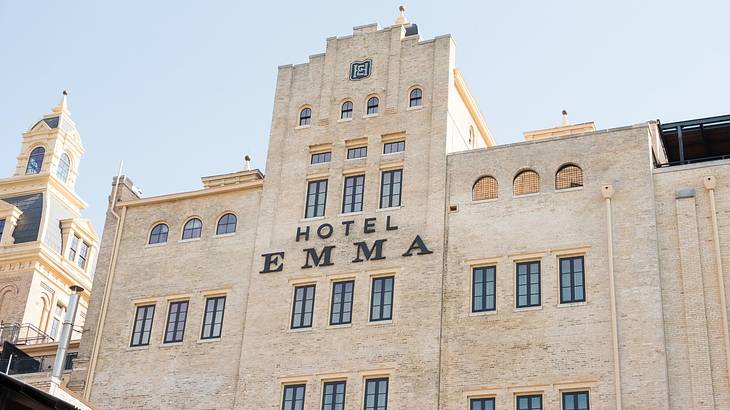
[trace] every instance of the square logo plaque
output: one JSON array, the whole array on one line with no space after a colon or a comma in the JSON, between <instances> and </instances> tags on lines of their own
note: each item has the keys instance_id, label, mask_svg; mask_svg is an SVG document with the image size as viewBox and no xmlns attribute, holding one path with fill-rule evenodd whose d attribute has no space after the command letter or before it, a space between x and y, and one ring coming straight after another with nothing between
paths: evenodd
<instances>
[{"instance_id":1,"label":"square logo plaque","mask_svg":"<svg viewBox=\"0 0 730 410\"><path fill-rule=\"evenodd\" d=\"M351 63L350 72L350 80L360 80L369 77L371 73L372 59L360 61L355 61Z\"/></svg>"}]
</instances>

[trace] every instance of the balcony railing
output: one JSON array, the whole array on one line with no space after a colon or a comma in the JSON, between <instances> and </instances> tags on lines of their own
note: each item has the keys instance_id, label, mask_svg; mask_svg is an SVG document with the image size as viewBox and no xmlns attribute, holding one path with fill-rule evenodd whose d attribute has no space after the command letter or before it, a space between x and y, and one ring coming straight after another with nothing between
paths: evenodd
<instances>
[{"instance_id":1,"label":"balcony railing","mask_svg":"<svg viewBox=\"0 0 730 410\"><path fill-rule=\"evenodd\" d=\"M25 323L21 324L17 323L2 323L0 326L0 343L7 341L15 345L30 345L54 342L53 338L35 326L29 323Z\"/></svg>"},{"instance_id":2,"label":"balcony railing","mask_svg":"<svg viewBox=\"0 0 730 410\"><path fill-rule=\"evenodd\" d=\"M12 356L7 359L0 359L0 372L10 375L49 372L51 371L55 360L55 355L43 355L45 356L29 357L22 357ZM73 361L77 356L77 352L67 353L64 370L73 370Z\"/></svg>"}]
</instances>

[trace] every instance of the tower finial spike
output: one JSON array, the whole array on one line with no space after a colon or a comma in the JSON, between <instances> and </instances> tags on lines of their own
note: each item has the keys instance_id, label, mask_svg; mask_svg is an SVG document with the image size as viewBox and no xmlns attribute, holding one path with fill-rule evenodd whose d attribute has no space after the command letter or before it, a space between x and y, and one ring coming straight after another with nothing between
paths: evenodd
<instances>
[{"instance_id":1,"label":"tower finial spike","mask_svg":"<svg viewBox=\"0 0 730 410\"><path fill-rule=\"evenodd\" d=\"M68 92L64 89L62 92L62 96L58 106L54 107L53 110L54 113L64 113L69 114L68 108L68 104L67 100Z\"/></svg>"},{"instance_id":2,"label":"tower finial spike","mask_svg":"<svg viewBox=\"0 0 730 410\"><path fill-rule=\"evenodd\" d=\"M566 110L562 110L562 121L561 125L563 126L570 125L570 123L568 119L568 113Z\"/></svg>"},{"instance_id":3,"label":"tower finial spike","mask_svg":"<svg viewBox=\"0 0 730 410\"><path fill-rule=\"evenodd\" d=\"M408 23L408 21L406 17L405 16L405 11L406 9L404 5L400 5L399 8L399 16L396 18L395 23L397 25L404 25Z\"/></svg>"}]
</instances>

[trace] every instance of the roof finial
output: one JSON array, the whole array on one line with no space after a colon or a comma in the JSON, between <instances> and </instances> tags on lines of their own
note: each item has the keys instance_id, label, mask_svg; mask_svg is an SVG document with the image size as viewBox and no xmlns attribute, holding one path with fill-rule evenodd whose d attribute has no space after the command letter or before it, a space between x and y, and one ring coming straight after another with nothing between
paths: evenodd
<instances>
[{"instance_id":1,"label":"roof finial","mask_svg":"<svg viewBox=\"0 0 730 410\"><path fill-rule=\"evenodd\" d=\"M62 92L62 97L58 105L52 109L54 113L61 113L65 112L65 113L69 114L68 108L68 104L67 100L68 92L64 89Z\"/></svg>"},{"instance_id":2,"label":"roof finial","mask_svg":"<svg viewBox=\"0 0 730 410\"><path fill-rule=\"evenodd\" d=\"M248 154L244 156L245 166L245 170L247 171L251 171L251 158Z\"/></svg>"},{"instance_id":3,"label":"roof finial","mask_svg":"<svg viewBox=\"0 0 730 410\"><path fill-rule=\"evenodd\" d=\"M568 113L566 110L562 110L562 121L561 125L563 126L570 125L570 123L568 119Z\"/></svg>"},{"instance_id":4,"label":"roof finial","mask_svg":"<svg viewBox=\"0 0 730 410\"><path fill-rule=\"evenodd\" d=\"M395 21L395 25L404 25L408 23L408 21L406 17L405 16L405 11L406 9L404 5L400 5L399 8L400 15L397 17Z\"/></svg>"}]
</instances>

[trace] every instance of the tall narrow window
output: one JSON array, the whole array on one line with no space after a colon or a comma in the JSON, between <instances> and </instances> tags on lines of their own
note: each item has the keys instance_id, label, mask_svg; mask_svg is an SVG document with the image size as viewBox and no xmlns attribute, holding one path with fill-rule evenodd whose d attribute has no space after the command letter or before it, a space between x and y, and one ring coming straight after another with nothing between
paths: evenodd
<instances>
[{"instance_id":1,"label":"tall narrow window","mask_svg":"<svg viewBox=\"0 0 730 410\"><path fill-rule=\"evenodd\" d=\"M482 312L495 310L495 282L496 266L486 266L484 267L477 267L473 268L472 289L472 312Z\"/></svg>"},{"instance_id":2,"label":"tall narrow window","mask_svg":"<svg viewBox=\"0 0 730 410\"><path fill-rule=\"evenodd\" d=\"M201 237L202 229L202 224L201 220L197 218L194 218L185 223L182 238L184 240L199 238Z\"/></svg>"},{"instance_id":3,"label":"tall narrow window","mask_svg":"<svg viewBox=\"0 0 730 410\"><path fill-rule=\"evenodd\" d=\"M338 325L351 323L351 319L353 296L354 281L333 282L332 302L330 320L330 325Z\"/></svg>"},{"instance_id":4,"label":"tall narrow window","mask_svg":"<svg viewBox=\"0 0 730 410\"><path fill-rule=\"evenodd\" d=\"M342 213L362 212L364 184L365 175L357 175L355 176L349 176L345 178Z\"/></svg>"},{"instance_id":5,"label":"tall narrow window","mask_svg":"<svg viewBox=\"0 0 730 410\"><path fill-rule=\"evenodd\" d=\"M177 302L170 302L165 334L164 343L182 342L184 334L188 308L188 301L181 301Z\"/></svg>"},{"instance_id":6,"label":"tall narrow window","mask_svg":"<svg viewBox=\"0 0 730 410\"><path fill-rule=\"evenodd\" d=\"M207 339L220 338L222 333L222 326L224 314L226 298L225 296L218 296L216 297L210 297L206 299L205 311L202 330L201 339Z\"/></svg>"},{"instance_id":7,"label":"tall narrow window","mask_svg":"<svg viewBox=\"0 0 730 410\"><path fill-rule=\"evenodd\" d=\"M390 171L382 171L381 184L380 208L384 208L397 207L401 205L402 173L402 170L394 170Z\"/></svg>"},{"instance_id":8,"label":"tall narrow window","mask_svg":"<svg viewBox=\"0 0 730 410\"><path fill-rule=\"evenodd\" d=\"M65 313L65 307L59 304L57 304L54 309L53 317L51 325L50 335L53 340L58 340L60 327L61 322L62 324L63 317Z\"/></svg>"},{"instance_id":9,"label":"tall narrow window","mask_svg":"<svg viewBox=\"0 0 730 410\"><path fill-rule=\"evenodd\" d=\"M378 97L372 97L368 99L367 104L367 115L373 115L378 113L379 107L379 101Z\"/></svg>"},{"instance_id":10,"label":"tall narrow window","mask_svg":"<svg viewBox=\"0 0 730 410\"><path fill-rule=\"evenodd\" d=\"M540 262L538 261L530 262L518 263L516 267L517 271L517 308L525 307L540 306L541 302L541 295Z\"/></svg>"},{"instance_id":11,"label":"tall narrow window","mask_svg":"<svg viewBox=\"0 0 730 410\"><path fill-rule=\"evenodd\" d=\"M383 145L384 149L383 150L383 154L390 154L404 151L405 149L405 139L400 141L388 142Z\"/></svg>"},{"instance_id":12,"label":"tall narrow window","mask_svg":"<svg viewBox=\"0 0 730 410\"><path fill-rule=\"evenodd\" d=\"M322 406L322 410L344 410L346 386L346 381L336 381L334 382L324 382Z\"/></svg>"},{"instance_id":13,"label":"tall narrow window","mask_svg":"<svg viewBox=\"0 0 730 410\"><path fill-rule=\"evenodd\" d=\"M561 289L560 298L561 303L566 303L581 302L585 301L584 274L584 256L578 256L576 257L562 258L559 260L560 266L560 285Z\"/></svg>"},{"instance_id":14,"label":"tall narrow window","mask_svg":"<svg viewBox=\"0 0 730 410\"><path fill-rule=\"evenodd\" d=\"M393 293L394 283L394 277L390 277L383 277L373 278L372 283L371 304L370 321L392 320Z\"/></svg>"},{"instance_id":15,"label":"tall narrow window","mask_svg":"<svg viewBox=\"0 0 730 410\"><path fill-rule=\"evenodd\" d=\"M419 88L414 88L410 93L409 107L414 107L423 105L422 104L422 90Z\"/></svg>"},{"instance_id":16,"label":"tall narrow window","mask_svg":"<svg viewBox=\"0 0 730 410\"><path fill-rule=\"evenodd\" d=\"M311 155L310 164L313 164L326 163L331 161L331 152L327 152L315 153Z\"/></svg>"},{"instance_id":17,"label":"tall narrow window","mask_svg":"<svg viewBox=\"0 0 730 410\"><path fill-rule=\"evenodd\" d=\"M58 179L65 183L67 181L70 169L70 160L69 156L65 153L63 153L60 158L58 166L56 175Z\"/></svg>"},{"instance_id":18,"label":"tall narrow window","mask_svg":"<svg viewBox=\"0 0 730 410\"><path fill-rule=\"evenodd\" d=\"M353 104L351 101L347 101L342 104L341 111L341 119L348 119L352 118L353 112Z\"/></svg>"},{"instance_id":19,"label":"tall narrow window","mask_svg":"<svg viewBox=\"0 0 730 410\"><path fill-rule=\"evenodd\" d=\"M555 189L558 190L581 187L583 186L583 172L581 168L575 165L568 164L561 167L557 172L555 178Z\"/></svg>"},{"instance_id":20,"label":"tall narrow window","mask_svg":"<svg viewBox=\"0 0 730 410\"><path fill-rule=\"evenodd\" d=\"M308 188L306 208L305 218L321 217L325 215L327 189L328 181L326 180L310 181L308 184Z\"/></svg>"},{"instance_id":21,"label":"tall narrow window","mask_svg":"<svg viewBox=\"0 0 730 410\"><path fill-rule=\"evenodd\" d=\"M5 225L5 219L0 219L0 239L1 241L3 236Z\"/></svg>"},{"instance_id":22,"label":"tall narrow window","mask_svg":"<svg viewBox=\"0 0 730 410\"><path fill-rule=\"evenodd\" d=\"M131 347L149 345L155 307L154 305L137 306L131 343L130 344Z\"/></svg>"},{"instance_id":23,"label":"tall narrow window","mask_svg":"<svg viewBox=\"0 0 730 410\"><path fill-rule=\"evenodd\" d=\"M586 390L581 392L567 392L563 393L563 410L590 410L589 399L589 394Z\"/></svg>"},{"instance_id":24,"label":"tall narrow window","mask_svg":"<svg viewBox=\"0 0 730 410\"><path fill-rule=\"evenodd\" d=\"M149 244L154 244L165 243L167 242L169 229L167 225L163 223L154 226L150 234Z\"/></svg>"},{"instance_id":25,"label":"tall narrow window","mask_svg":"<svg viewBox=\"0 0 730 410\"><path fill-rule=\"evenodd\" d=\"M41 172L43 162L45 153L45 149L42 147L37 147L32 150L30 155L28 161L26 169L26 175L37 174Z\"/></svg>"},{"instance_id":26,"label":"tall narrow window","mask_svg":"<svg viewBox=\"0 0 730 410\"><path fill-rule=\"evenodd\" d=\"M227 213L220 218L217 225L216 232L217 235L231 234L236 232L237 221L237 217L231 213Z\"/></svg>"},{"instance_id":27,"label":"tall narrow window","mask_svg":"<svg viewBox=\"0 0 730 410\"><path fill-rule=\"evenodd\" d=\"M364 410L387 410L388 392L388 378L377 378L375 379L367 379L365 389Z\"/></svg>"},{"instance_id":28,"label":"tall narrow window","mask_svg":"<svg viewBox=\"0 0 730 410\"><path fill-rule=\"evenodd\" d=\"M363 158L367 156L367 146L363 146L365 147L357 147L348 149L347 154L347 159L352 159Z\"/></svg>"},{"instance_id":29,"label":"tall narrow window","mask_svg":"<svg viewBox=\"0 0 730 410\"><path fill-rule=\"evenodd\" d=\"M71 239L71 242L69 247L69 251L68 258L70 261L74 261L76 258L78 246L80 239L79 237L74 235Z\"/></svg>"},{"instance_id":30,"label":"tall narrow window","mask_svg":"<svg viewBox=\"0 0 730 410\"><path fill-rule=\"evenodd\" d=\"M542 410L542 395L523 395L516 397L517 405L517 410Z\"/></svg>"},{"instance_id":31,"label":"tall narrow window","mask_svg":"<svg viewBox=\"0 0 730 410\"><path fill-rule=\"evenodd\" d=\"M311 124L311 116L312 112L310 108L305 108L300 111L299 120L299 126L307 126Z\"/></svg>"},{"instance_id":32,"label":"tall narrow window","mask_svg":"<svg viewBox=\"0 0 730 410\"><path fill-rule=\"evenodd\" d=\"M299 385L288 385L284 386L284 390L282 404L282 410L304 410L305 389L306 385L301 384Z\"/></svg>"},{"instance_id":33,"label":"tall narrow window","mask_svg":"<svg viewBox=\"0 0 730 410\"><path fill-rule=\"evenodd\" d=\"M495 410L495 398L478 398L476 399L471 399L470 404L470 410Z\"/></svg>"},{"instance_id":34,"label":"tall narrow window","mask_svg":"<svg viewBox=\"0 0 730 410\"><path fill-rule=\"evenodd\" d=\"M295 287L291 327L292 329L312 327L312 325L315 291L315 285L307 285Z\"/></svg>"},{"instance_id":35,"label":"tall narrow window","mask_svg":"<svg viewBox=\"0 0 730 410\"><path fill-rule=\"evenodd\" d=\"M85 269L87 263L89 247L84 241L80 242L79 247L78 258L76 262L78 267L82 269L82 270Z\"/></svg>"}]
</instances>

